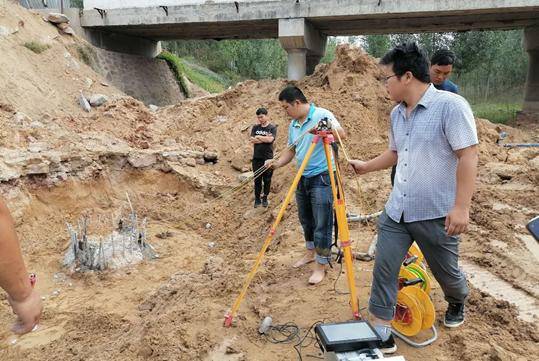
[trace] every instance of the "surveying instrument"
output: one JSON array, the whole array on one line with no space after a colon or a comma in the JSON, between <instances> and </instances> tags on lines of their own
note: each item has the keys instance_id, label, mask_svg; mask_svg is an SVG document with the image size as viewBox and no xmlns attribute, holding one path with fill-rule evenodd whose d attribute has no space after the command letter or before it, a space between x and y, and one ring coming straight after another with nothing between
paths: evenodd
<instances>
[{"instance_id":1,"label":"surveying instrument","mask_svg":"<svg viewBox=\"0 0 539 361\"><path fill-rule=\"evenodd\" d=\"M345 264L345 269L350 297L350 303L353 319L359 319L359 309L354 277L354 273L352 261L352 254L349 229L346 214L344 195L340 172L337 166L335 170L333 168L331 152L331 145L334 141L330 120L323 118L312 131L314 135L313 139L287 193L276 218L269 231L267 236L251 270L244 283L240 293L236 299L229 313L225 314L224 327L230 327L235 316L251 282L260 265L264 255L274 237L277 228L282 219L314 150L318 143L322 142L326 159L331 186L338 229L338 236L343 252L343 257Z\"/></svg>"},{"instance_id":2,"label":"surveying instrument","mask_svg":"<svg viewBox=\"0 0 539 361\"><path fill-rule=\"evenodd\" d=\"M332 145L335 141L331 126L331 121L327 118L322 118L310 132L314 135L311 143L281 206L278 214L267 235L262 247L246 280L230 311L225 315L224 326L230 327L251 282L255 275L283 217L307 165L317 145L321 142L324 150L330 181L337 227L338 238L345 266L345 270L350 299L349 303L352 311L352 322L335 323L318 325L315 331L326 360L348 360L352 361L384 359L382 353L378 350L378 346L382 340L374 328L366 321L360 320L359 305L355 283L349 227L346 212L346 207L342 180L339 168L332 165ZM391 357L384 360L405 360L401 357Z\"/></svg>"}]
</instances>

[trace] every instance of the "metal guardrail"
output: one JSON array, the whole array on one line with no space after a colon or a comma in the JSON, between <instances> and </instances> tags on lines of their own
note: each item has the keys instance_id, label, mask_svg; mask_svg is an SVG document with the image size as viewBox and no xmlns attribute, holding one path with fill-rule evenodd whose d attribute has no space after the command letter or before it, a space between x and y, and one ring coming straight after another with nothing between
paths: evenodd
<instances>
[{"instance_id":1,"label":"metal guardrail","mask_svg":"<svg viewBox=\"0 0 539 361\"><path fill-rule=\"evenodd\" d=\"M72 0L19 0L20 5L27 8L32 9L58 9L74 7L76 6L72 5Z\"/></svg>"}]
</instances>

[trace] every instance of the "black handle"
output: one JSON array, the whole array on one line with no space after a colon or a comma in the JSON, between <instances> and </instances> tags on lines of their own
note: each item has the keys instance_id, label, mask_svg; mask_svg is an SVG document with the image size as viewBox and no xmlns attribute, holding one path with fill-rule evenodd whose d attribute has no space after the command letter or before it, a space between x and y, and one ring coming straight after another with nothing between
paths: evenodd
<instances>
[{"instance_id":1,"label":"black handle","mask_svg":"<svg viewBox=\"0 0 539 361\"><path fill-rule=\"evenodd\" d=\"M403 261L403 265L406 267L415 262L418 258L418 256L414 256L416 255L412 256L408 258Z\"/></svg>"},{"instance_id":2,"label":"black handle","mask_svg":"<svg viewBox=\"0 0 539 361\"><path fill-rule=\"evenodd\" d=\"M415 285L423 282L423 280L419 278L414 278L416 279L405 280L407 281L402 282L402 287L406 287Z\"/></svg>"}]
</instances>

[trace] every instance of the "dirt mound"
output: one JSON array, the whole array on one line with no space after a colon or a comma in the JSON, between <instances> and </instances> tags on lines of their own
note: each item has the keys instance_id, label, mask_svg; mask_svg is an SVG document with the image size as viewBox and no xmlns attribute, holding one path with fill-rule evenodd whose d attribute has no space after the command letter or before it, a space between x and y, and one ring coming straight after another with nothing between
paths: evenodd
<instances>
[{"instance_id":1,"label":"dirt mound","mask_svg":"<svg viewBox=\"0 0 539 361\"><path fill-rule=\"evenodd\" d=\"M124 95L112 86L104 86L105 81L85 64L83 54L91 49L88 44L79 38L67 35L61 35L54 25L43 20L41 15L32 13L22 7L8 3L3 9L4 11L0 19L0 26L8 30L6 35L0 35L0 51L2 55L0 61L0 102L12 106L16 111L24 113L31 117L39 117L47 113L51 115L62 115L66 113L79 115L83 112L78 104L77 97L81 90L87 95L94 93L99 93L115 97Z\"/></svg>"}]
</instances>

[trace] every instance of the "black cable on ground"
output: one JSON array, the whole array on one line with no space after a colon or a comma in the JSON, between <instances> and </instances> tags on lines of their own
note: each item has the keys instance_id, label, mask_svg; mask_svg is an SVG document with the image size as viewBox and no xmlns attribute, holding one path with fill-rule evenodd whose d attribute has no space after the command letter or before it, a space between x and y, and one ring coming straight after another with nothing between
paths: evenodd
<instances>
[{"instance_id":1,"label":"black cable on ground","mask_svg":"<svg viewBox=\"0 0 539 361\"><path fill-rule=\"evenodd\" d=\"M311 335L311 332L314 327L318 324L320 324L324 322L322 321L317 321L311 325L307 331L305 335L298 343L293 346L296 351L298 355L299 361L303 361L302 355L301 352L302 347L307 347L312 344L313 339L314 340L316 341L316 337ZM305 340L309 335L310 341L307 345L303 345L303 344Z\"/></svg>"},{"instance_id":2,"label":"black cable on ground","mask_svg":"<svg viewBox=\"0 0 539 361\"><path fill-rule=\"evenodd\" d=\"M290 322L280 325L272 325L265 334L267 341L268 341L274 344L284 344L293 343L294 350L297 352L299 361L303 361L301 349L309 346L313 344L313 341L317 342L316 336L312 334L313 327L324 322L322 321L315 321L307 330L303 338L301 335L301 329L294 323ZM311 357L324 359L314 355L308 355ZM304 343L307 339L308 343Z\"/></svg>"},{"instance_id":3,"label":"black cable on ground","mask_svg":"<svg viewBox=\"0 0 539 361\"><path fill-rule=\"evenodd\" d=\"M299 340L300 329L297 325L291 322L289 322L282 325L271 326L266 334L266 339L270 342L274 344L287 343L292 343L297 337Z\"/></svg>"}]
</instances>

